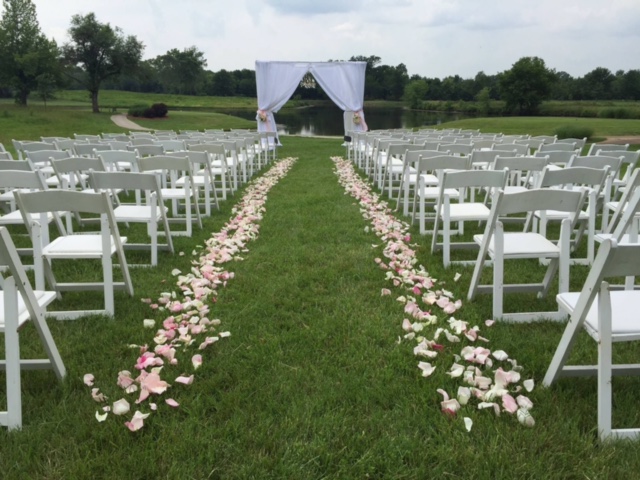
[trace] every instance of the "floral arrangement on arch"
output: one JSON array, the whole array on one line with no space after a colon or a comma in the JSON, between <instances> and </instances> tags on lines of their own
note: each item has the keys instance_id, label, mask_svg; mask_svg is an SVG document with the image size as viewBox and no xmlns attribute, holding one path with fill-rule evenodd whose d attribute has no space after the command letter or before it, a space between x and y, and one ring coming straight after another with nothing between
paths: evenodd
<instances>
[{"instance_id":1,"label":"floral arrangement on arch","mask_svg":"<svg viewBox=\"0 0 640 480\"><path fill-rule=\"evenodd\" d=\"M353 117L353 122L355 125L359 125L360 124L362 120L360 115L358 112L354 112Z\"/></svg>"}]
</instances>

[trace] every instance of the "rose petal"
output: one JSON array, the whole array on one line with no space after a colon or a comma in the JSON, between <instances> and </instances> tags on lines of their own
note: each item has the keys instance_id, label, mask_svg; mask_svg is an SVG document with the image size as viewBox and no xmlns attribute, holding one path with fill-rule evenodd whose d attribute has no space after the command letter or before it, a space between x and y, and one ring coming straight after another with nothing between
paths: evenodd
<instances>
[{"instance_id":1,"label":"rose petal","mask_svg":"<svg viewBox=\"0 0 640 480\"><path fill-rule=\"evenodd\" d=\"M194 369L198 369L202 364L202 355L198 354L192 356L192 364L194 368Z\"/></svg>"},{"instance_id":2,"label":"rose petal","mask_svg":"<svg viewBox=\"0 0 640 480\"><path fill-rule=\"evenodd\" d=\"M130 405L127 401L127 400L123 398L113 403L113 408L112 410L115 415L122 415L128 413L130 409Z\"/></svg>"},{"instance_id":3,"label":"rose petal","mask_svg":"<svg viewBox=\"0 0 640 480\"><path fill-rule=\"evenodd\" d=\"M427 377L431 375L434 371L436 367L431 365L429 362L419 362L418 366L422 371L422 375L423 377Z\"/></svg>"},{"instance_id":4,"label":"rose petal","mask_svg":"<svg viewBox=\"0 0 640 480\"><path fill-rule=\"evenodd\" d=\"M139 411L136 411L132 418L133 419L129 422L124 423L129 429L131 431L136 431L142 428L144 424L144 420L151 414L143 414Z\"/></svg>"},{"instance_id":5,"label":"rose petal","mask_svg":"<svg viewBox=\"0 0 640 480\"><path fill-rule=\"evenodd\" d=\"M188 385L192 384L194 379L194 375L191 375L187 377L185 376L180 376L175 379L175 382L183 384Z\"/></svg>"},{"instance_id":6,"label":"rose petal","mask_svg":"<svg viewBox=\"0 0 640 480\"><path fill-rule=\"evenodd\" d=\"M470 432L472 428L473 424L473 420L468 417L464 417L464 422L467 432Z\"/></svg>"},{"instance_id":7,"label":"rose petal","mask_svg":"<svg viewBox=\"0 0 640 480\"><path fill-rule=\"evenodd\" d=\"M523 382L523 385L527 392L531 392L534 388L535 384L533 379L528 379Z\"/></svg>"},{"instance_id":8,"label":"rose petal","mask_svg":"<svg viewBox=\"0 0 640 480\"><path fill-rule=\"evenodd\" d=\"M99 411L96 411L95 417L98 422L104 422L106 419L108 415L106 412L102 414L101 415Z\"/></svg>"},{"instance_id":9,"label":"rose petal","mask_svg":"<svg viewBox=\"0 0 640 480\"><path fill-rule=\"evenodd\" d=\"M519 422L523 425L528 427L532 427L535 425L535 421L527 409L520 408L517 412L517 417Z\"/></svg>"},{"instance_id":10,"label":"rose petal","mask_svg":"<svg viewBox=\"0 0 640 480\"><path fill-rule=\"evenodd\" d=\"M92 386L94 385L94 381L95 379L93 374L92 374L89 373L84 375L83 380L84 384L88 386Z\"/></svg>"},{"instance_id":11,"label":"rose petal","mask_svg":"<svg viewBox=\"0 0 640 480\"><path fill-rule=\"evenodd\" d=\"M143 327L146 328L150 329L155 327L155 320L151 319L144 319L143 322Z\"/></svg>"},{"instance_id":12,"label":"rose petal","mask_svg":"<svg viewBox=\"0 0 640 480\"><path fill-rule=\"evenodd\" d=\"M170 398L165 400L166 404L167 404L172 407L175 408L179 407L179 403L174 400L175 399Z\"/></svg>"}]
</instances>

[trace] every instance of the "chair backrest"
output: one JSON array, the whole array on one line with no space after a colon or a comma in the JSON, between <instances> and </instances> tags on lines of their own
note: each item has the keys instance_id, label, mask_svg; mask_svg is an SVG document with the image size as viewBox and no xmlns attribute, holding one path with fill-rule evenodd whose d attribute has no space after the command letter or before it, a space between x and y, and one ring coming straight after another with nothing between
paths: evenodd
<instances>
[{"instance_id":1,"label":"chair backrest","mask_svg":"<svg viewBox=\"0 0 640 480\"><path fill-rule=\"evenodd\" d=\"M156 192L160 205L162 201L161 191L157 175L150 173L128 172L103 172L91 171L89 174L89 184L96 190L111 190L115 189L136 190L142 190Z\"/></svg>"},{"instance_id":2,"label":"chair backrest","mask_svg":"<svg viewBox=\"0 0 640 480\"><path fill-rule=\"evenodd\" d=\"M0 160L13 160L13 157L11 153L6 151L0 151Z\"/></svg>"},{"instance_id":3,"label":"chair backrest","mask_svg":"<svg viewBox=\"0 0 640 480\"><path fill-rule=\"evenodd\" d=\"M633 196L640 193L640 169L635 169L627 182L626 187L608 224L605 233L611 233L618 230L618 225L622 222L624 231L626 231L629 223L636 215L635 205L632 201ZM619 239L618 235L614 235L615 238ZM623 216L625 220L622 220ZM616 232L619 234L622 232Z\"/></svg>"},{"instance_id":4,"label":"chair backrest","mask_svg":"<svg viewBox=\"0 0 640 480\"><path fill-rule=\"evenodd\" d=\"M551 143L555 143L557 139L557 135L536 135L538 136L533 136L529 138L532 140L540 140L544 143L547 144Z\"/></svg>"},{"instance_id":5,"label":"chair backrest","mask_svg":"<svg viewBox=\"0 0 640 480\"><path fill-rule=\"evenodd\" d=\"M160 155L151 156L138 159L138 167L140 172L156 171L160 170L169 171L179 171L192 172L191 163L187 156L180 157L176 156Z\"/></svg>"},{"instance_id":6,"label":"chair backrest","mask_svg":"<svg viewBox=\"0 0 640 480\"><path fill-rule=\"evenodd\" d=\"M593 155L596 151L600 150L604 152L615 151L621 151L621 150L625 151L629 149L629 144L619 145L621 144L614 144L592 143L589 150L587 155Z\"/></svg>"},{"instance_id":7,"label":"chair backrest","mask_svg":"<svg viewBox=\"0 0 640 480\"><path fill-rule=\"evenodd\" d=\"M112 146L107 143L81 143L79 144L75 144L73 148L75 155L80 156L94 156L96 151L101 151L112 150Z\"/></svg>"},{"instance_id":8,"label":"chair backrest","mask_svg":"<svg viewBox=\"0 0 640 480\"><path fill-rule=\"evenodd\" d=\"M538 152L561 151L570 151L575 153L579 153L575 143L568 143L570 142L560 143L557 142L552 144L544 144L539 147Z\"/></svg>"},{"instance_id":9,"label":"chair backrest","mask_svg":"<svg viewBox=\"0 0 640 480\"><path fill-rule=\"evenodd\" d=\"M185 149L185 145L183 141L178 139L159 139L155 141L155 145L160 145L164 147L164 152L169 152L180 151Z\"/></svg>"},{"instance_id":10,"label":"chair backrest","mask_svg":"<svg viewBox=\"0 0 640 480\"><path fill-rule=\"evenodd\" d=\"M99 194L79 192L59 189L51 189L51 190L36 192L15 192L16 200L20 210L25 215L30 213L32 214L64 211L89 213L98 214L110 214L113 220L113 211L111 202L106 192ZM25 216L25 223L29 223L29 218Z\"/></svg>"},{"instance_id":11,"label":"chair backrest","mask_svg":"<svg viewBox=\"0 0 640 480\"><path fill-rule=\"evenodd\" d=\"M493 139L489 139L482 138L478 139L472 139L472 142L474 149L487 148L491 148L495 145L495 140Z\"/></svg>"},{"instance_id":12,"label":"chair backrest","mask_svg":"<svg viewBox=\"0 0 640 480\"><path fill-rule=\"evenodd\" d=\"M32 163L28 161L12 160L0 160L0 171L11 170L29 171L33 171L33 167Z\"/></svg>"},{"instance_id":13,"label":"chair backrest","mask_svg":"<svg viewBox=\"0 0 640 480\"><path fill-rule=\"evenodd\" d=\"M441 196L445 189L456 189L472 187L483 187L500 189L504 188L506 184L508 171L506 170L501 171L491 170L468 170L464 171L444 171L440 185Z\"/></svg>"},{"instance_id":14,"label":"chair backrest","mask_svg":"<svg viewBox=\"0 0 640 480\"><path fill-rule=\"evenodd\" d=\"M103 143L110 145L112 150L126 150L129 145L131 144L129 140L124 141L122 140L106 139Z\"/></svg>"},{"instance_id":15,"label":"chair backrest","mask_svg":"<svg viewBox=\"0 0 640 480\"><path fill-rule=\"evenodd\" d=\"M91 142L99 142L102 140L100 136L101 135L85 134L75 134L74 132L74 139L79 140Z\"/></svg>"},{"instance_id":16,"label":"chair backrest","mask_svg":"<svg viewBox=\"0 0 640 480\"><path fill-rule=\"evenodd\" d=\"M622 163L622 159L611 156L602 156L590 155L588 156L574 156L567 166L568 167L586 167L600 169L608 167L611 175L617 175Z\"/></svg>"},{"instance_id":17,"label":"chair backrest","mask_svg":"<svg viewBox=\"0 0 640 480\"><path fill-rule=\"evenodd\" d=\"M0 188L19 188L39 190L46 190L47 188L44 178L40 172L36 171L14 170L4 170L0 176ZM28 162L19 162L23 164Z\"/></svg>"},{"instance_id":18,"label":"chair backrest","mask_svg":"<svg viewBox=\"0 0 640 480\"><path fill-rule=\"evenodd\" d=\"M494 150L515 152L515 155L529 155L529 144L527 143L521 144L523 143L502 143L500 144L495 144L493 148Z\"/></svg>"},{"instance_id":19,"label":"chair backrest","mask_svg":"<svg viewBox=\"0 0 640 480\"><path fill-rule=\"evenodd\" d=\"M577 155L575 151L567 151L553 150L543 151L539 150L534 153L534 156L539 157L544 156L548 157L549 164L559 165L564 166L569 163L572 158Z\"/></svg>"},{"instance_id":20,"label":"chair backrest","mask_svg":"<svg viewBox=\"0 0 640 480\"><path fill-rule=\"evenodd\" d=\"M137 167L137 156L135 151L123 150L109 150L107 151L102 151L97 155L103 162L107 168L107 170L120 170L120 163L127 163L132 171Z\"/></svg>"},{"instance_id":21,"label":"chair backrest","mask_svg":"<svg viewBox=\"0 0 640 480\"><path fill-rule=\"evenodd\" d=\"M496 150L474 150L471 154L471 164L489 164L493 162L497 156L499 156L502 152Z\"/></svg>"},{"instance_id":22,"label":"chair backrest","mask_svg":"<svg viewBox=\"0 0 640 480\"><path fill-rule=\"evenodd\" d=\"M42 151L27 152L26 157L30 160L35 164L42 163L48 163L52 159L69 158L70 156L69 151L64 150L40 150Z\"/></svg>"},{"instance_id":23,"label":"chair backrest","mask_svg":"<svg viewBox=\"0 0 640 480\"><path fill-rule=\"evenodd\" d=\"M43 150L56 150L56 146L52 143L46 142L20 142L20 150L23 152L33 152Z\"/></svg>"},{"instance_id":24,"label":"chair backrest","mask_svg":"<svg viewBox=\"0 0 640 480\"><path fill-rule=\"evenodd\" d=\"M536 211L553 210L572 213L576 217L584 204L587 193L583 190L565 190L550 188L539 188L531 190L509 194L499 190L494 197L492 208L492 214L495 213L496 219L503 216L519 213L531 213Z\"/></svg>"},{"instance_id":25,"label":"chair backrest","mask_svg":"<svg viewBox=\"0 0 640 480\"><path fill-rule=\"evenodd\" d=\"M448 151L451 155L455 154L464 155L470 155L475 147L469 144L460 144L452 143L450 144L440 144L439 150L444 151Z\"/></svg>"},{"instance_id":26,"label":"chair backrest","mask_svg":"<svg viewBox=\"0 0 640 480\"><path fill-rule=\"evenodd\" d=\"M77 157L68 157L70 158L56 159L52 160L52 165L56 173L61 175L64 174L80 172L89 172L89 170L100 171L106 171L105 165L101 158Z\"/></svg>"},{"instance_id":27,"label":"chair backrest","mask_svg":"<svg viewBox=\"0 0 640 480\"><path fill-rule=\"evenodd\" d=\"M55 147L59 150L69 150L73 149L74 146L80 143L88 143L87 141L83 141L74 139L62 139L54 142Z\"/></svg>"},{"instance_id":28,"label":"chair backrest","mask_svg":"<svg viewBox=\"0 0 640 480\"><path fill-rule=\"evenodd\" d=\"M587 137L583 137L585 138L568 138L560 139L556 140L556 144L565 143L570 143L575 144L575 147L581 150L585 146L587 141Z\"/></svg>"},{"instance_id":29,"label":"chair backrest","mask_svg":"<svg viewBox=\"0 0 640 480\"><path fill-rule=\"evenodd\" d=\"M526 172L542 172L548 163L548 157L527 157L523 156L519 157L497 156L492 165L492 170L502 170L506 168L511 172L515 171Z\"/></svg>"},{"instance_id":30,"label":"chair backrest","mask_svg":"<svg viewBox=\"0 0 640 480\"><path fill-rule=\"evenodd\" d=\"M153 156L162 155L165 153L163 145L131 145L127 147L128 150L136 152L139 157Z\"/></svg>"},{"instance_id":31,"label":"chair backrest","mask_svg":"<svg viewBox=\"0 0 640 480\"><path fill-rule=\"evenodd\" d=\"M560 169L553 169L546 167L537 186L538 188L555 187L566 185L577 185L590 186L594 187L598 185L604 185L608 171L607 167L601 169L586 167L575 167Z\"/></svg>"},{"instance_id":32,"label":"chair backrest","mask_svg":"<svg viewBox=\"0 0 640 480\"><path fill-rule=\"evenodd\" d=\"M189 151L204 152L214 155L226 155L226 151L224 145L221 143L201 143L203 144L190 145L188 148Z\"/></svg>"},{"instance_id":33,"label":"chair backrest","mask_svg":"<svg viewBox=\"0 0 640 480\"><path fill-rule=\"evenodd\" d=\"M611 151L604 150L598 149L595 153L596 156L600 156L615 157L620 158L623 165L626 165L633 170L636 166L640 158L640 150L634 151L625 150Z\"/></svg>"}]
</instances>

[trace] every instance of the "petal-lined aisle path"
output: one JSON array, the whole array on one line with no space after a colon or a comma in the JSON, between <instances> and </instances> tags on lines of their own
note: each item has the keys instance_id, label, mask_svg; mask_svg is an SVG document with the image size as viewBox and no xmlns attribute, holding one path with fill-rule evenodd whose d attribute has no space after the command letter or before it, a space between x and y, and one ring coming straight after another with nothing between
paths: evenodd
<instances>
[{"instance_id":1,"label":"petal-lined aisle path","mask_svg":"<svg viewBox=\"0 0 640 480\"><path fill-rule=\"evenodd\" d=\"M231 336L199 351L199 347L213 331L179 355L178 367L163 355L164 368L158 376L172 386L158 396L164 385L152 377L144 383L149 395L137 405L141 390L131 394L129 414L117 416L127 406L114 404L124 394L115 383L117 372L145 365L155 358L127 348L127 343L151 344L158 330L176 329L151 312L148 305L121 295L116 319L88 319L68 324L52 323L52 331L70 363L70 380L60 387L48 372L28 372L24 387L28 418L23 432L7 434L0 430L0 478L106 478L315 479L406 478L625 478L638 467L636 446L595 447L597 436L588 431L594 423L592 385L568 383L557 389L537 389L530 395L535 403L536 428L522 428L515 416L501 412L514 405L494 399L502 414L497 418L494 408L478 410L475 396L453 416L438 389L456 399L470 359L485 373L488 369L484 350L463 361L462 349L470 343L459 322L448 322L453 315L492 341L480 344L502 358L501 349L524 364L522 380L543 375L563 326L551 325L485 327L487 302L455 305L464 292L468 271L455 283L454 271L444 271L440 259L432 260L419 236L406 244L426 268L415 276L432 278L436 292L451 291L432 312L460 343L449 344L444 330L437 344L445 348L432 360L431 343L417 341L420 334L432 340L436 325L418 325L429 308L421 300L430 288L412 284L410 293L392 285L405 274L397 270L405 230L394 243L377 237L379 221L365 208L339 184L332 158L344 152L333 140L285 138L279 155L299 157L287 175L268 191L259 234L241 255L245 260L232 262L223 268L235 274L227 288L220 289L207 318L222 321L216 332L230 331ZM180 239L185 256L164 256L154 277L150 269L134 272L140 280L140 296L155 302L161 293L177 290L176 282L189 271L190 252L209 235L202 231L200 239ZM95 386L105 393L112 408L106 421L99 423L93 418L97 407L81 377L88 372L95 374ZM239 201L239 194L209 221L209 232L220 230L229 219L231 205ZM158 407L147 420L132 417L134 409L145 415L152 400ZM427 379L421 375L420 360L437 368ZM176 384L174 374L188 378L196 371L191 385ZM157 320L152 330L142 329L144 318ZM467 433L462 417L473 419L473 428ZM461 369L451 362L453 354L461 355ZM494 366L510 366L493 355ZM134 433L123 426L129 420ZM170 275L178 266L183 273Z\"/></svg>"}]
</instances>

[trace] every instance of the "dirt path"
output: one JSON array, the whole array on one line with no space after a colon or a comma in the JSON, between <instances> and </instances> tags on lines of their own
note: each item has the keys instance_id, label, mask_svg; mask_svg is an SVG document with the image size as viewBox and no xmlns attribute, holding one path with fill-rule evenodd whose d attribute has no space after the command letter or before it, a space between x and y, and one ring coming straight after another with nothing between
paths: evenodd
<instances>
[{"instance_id":1,"label":"dirt path","mask_svg":"<svg viewBox=\"0 0 640 480\"><path fill-rule=\"evenodd\" d=\"M607 137L605 141L599 143L612 144L640 144L640 136L617 136L613 137Z\"/></svg>"},{"instance_id":2,"label":"dirt path","mask_svg":"<svg viewBox=\"0 0 640 480\"><path fill-rule=\"evenodd\" d=\"M149 131L153 129L143 127L128 119L126 115L122 114L112 115L111 120L118 126L122 128L130 130L134 130Z\"/></svg>"}]
</instances>

